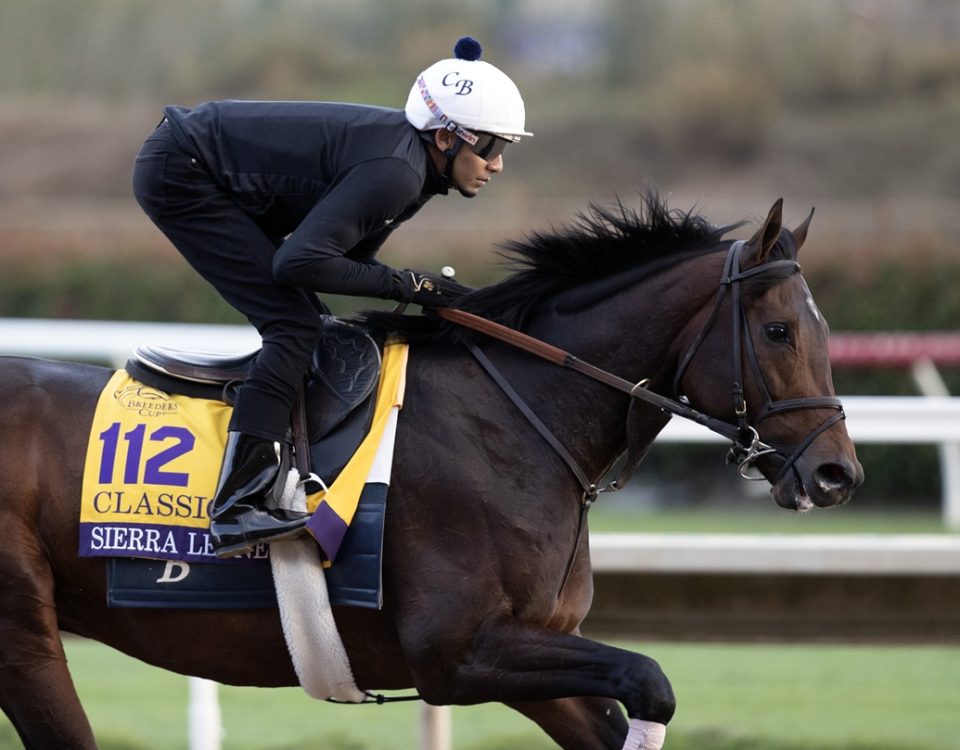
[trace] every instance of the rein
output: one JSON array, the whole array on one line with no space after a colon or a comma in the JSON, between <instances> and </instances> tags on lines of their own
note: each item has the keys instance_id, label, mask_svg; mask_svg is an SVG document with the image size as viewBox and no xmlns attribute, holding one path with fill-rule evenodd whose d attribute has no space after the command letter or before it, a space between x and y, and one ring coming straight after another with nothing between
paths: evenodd
<instances>
[{"instance_id":1,"label":"rein","mask_svg":"<svg viewBox=\"0 0 960 750\"><path fill-rule=\"evenodd\" d=\"M696 410L682 402L665 397L646 389L646 380L633 383L580 359L566 351L516 330L465 311L449 308L439 308L434 311L439 317L497 339L562 367L573 370L635 398L651 404L667 412L696 422L732 440L736 440L738 433L737 427L721 420L716 419Z\"/></svg>"},{"instance_id":2,"label":"rein","mask_svg":"<svg viewBox=\"0 0 960 750\"><path fill-rule=\"evenodd\" d=\"M733 424L710 416L691 407L684 397L672 399L647 390L645 380L634 383L582 360L564 350L516 330L465 311L451 308L437 308L436 314L448 321L482 333L562 367L573 370L670 414L695 422L732 441L728 459L738 465L741 476L748 479L746 472L759 457L772 454L784 455L784 462L773 481L777 482L791 469L804 451L816 437L845 416L839 399L835 397L810 397L773 401L763 379L752 342L744 310L740 286L742 282L785 270L791 274L801 272L797 261L773 261L744 271L740 271L740 257L746 242L737 240L729 248L713 310L683 358L673 382L677 393L683 375L717 319L727 292L732 294L734 382L732 387L737 424ZM805 408L835 408L838 412L820 425L789 456L780 449L760 441L757 429L750 424L744 395L741 339L745 342L752 370L766 402L756 423L774 414ZM602 490L588 480L579 466L476 346L471 351L484 368L565 461L584 489L584 506L593 501L599 492L618 489L623 485L621 476Z\"/></svg>"}]
</instances>

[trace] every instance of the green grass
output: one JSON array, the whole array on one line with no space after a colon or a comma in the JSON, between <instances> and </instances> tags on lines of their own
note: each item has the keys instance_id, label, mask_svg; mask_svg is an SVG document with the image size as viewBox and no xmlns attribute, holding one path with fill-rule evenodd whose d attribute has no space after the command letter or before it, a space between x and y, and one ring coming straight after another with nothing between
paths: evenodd
<instances>
[{"instance_id":1,"label":"green grass","mask_svg":"<svg viewBox=\"0 0 960 750\"><path fill-rule=\"evenodd\" d=\"M677 730L704 733L726 728L730 735L757 743L743 747L850 748L956 749L960 715L960 649L937 647L898 647L739 645L687 645L655 644L647 647L674 683L680 705L673 724Z\"/></svg>"},{"instance_id":2,"label":"green grass","mask_svg":"<svg viewBox=\"0 0 960 750\"><path fill-rule=\"evenodd\" d=\"M960 647L871 647L808 645L651 644L627 646L657 658L672 681L680 704L669 731L666 750L807 750L956 750L960 717ZM335 706L311 700L298 689L220 688L220 698L225 728L224 750L374 750L418 747L420 704L380 706ZM89 640L70 639L66 646L78 689L103 750L186 750L187 679L149 667ZM545 750L553 746L534 725L501 705L453 708L454 745L457 750ZM20 747L7 723L0 719L0 749Z\"/></svg>"}]
</instances>

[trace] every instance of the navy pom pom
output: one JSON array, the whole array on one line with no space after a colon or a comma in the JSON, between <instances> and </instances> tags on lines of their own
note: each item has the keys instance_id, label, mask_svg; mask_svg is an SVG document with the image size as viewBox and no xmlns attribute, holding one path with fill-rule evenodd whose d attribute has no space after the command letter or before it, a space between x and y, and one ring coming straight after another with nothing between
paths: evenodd
<instances>
[{"instance_id":1,"label":"navy pom pom","mask_svg":"<svg viewBox=\"0 0 960 750\"><path fill-rule=\"evenodd\" d=\"M469 61L477 61L481 56L482 52L482 48L479 42L475 39L469 36L464 36L457 41L454 48L454 54L456 58Z\"/></svg>"}]
</instances>

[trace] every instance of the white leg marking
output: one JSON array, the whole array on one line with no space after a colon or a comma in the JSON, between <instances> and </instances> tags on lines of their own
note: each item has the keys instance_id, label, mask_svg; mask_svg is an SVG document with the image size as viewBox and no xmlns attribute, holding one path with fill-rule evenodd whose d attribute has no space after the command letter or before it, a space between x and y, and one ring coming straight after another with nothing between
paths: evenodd
<instances>
[{"instance_id":1,"label":"white leg marking","mask_svg":"<svg viewBox=\"0 0 960 750\"><path fill-rule=\"evenodd\" d=\"M630 719L628 735L623 746L623 750L661 750L665 739L666 728L664 724L636 719Z\"/></svg>"}]
</instances>

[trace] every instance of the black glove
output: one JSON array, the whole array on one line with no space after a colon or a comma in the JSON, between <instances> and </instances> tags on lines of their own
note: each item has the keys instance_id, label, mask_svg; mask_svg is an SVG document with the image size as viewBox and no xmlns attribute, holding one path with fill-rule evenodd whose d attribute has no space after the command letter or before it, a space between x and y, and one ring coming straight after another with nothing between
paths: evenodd
<instances>
[{"instance_id":1,"label":"black glove","mask_svg":"<svg viewBox=\"0 0 960 750\"><path fill-rule=\"evenodd\" d=\"M473 290L453 280L426 272L406 269L394 273L395 289L396 293L394 298L403 303L412 303L427 307L448 307L453 305L463 296Z\"/></svg>"}]
</instances>

